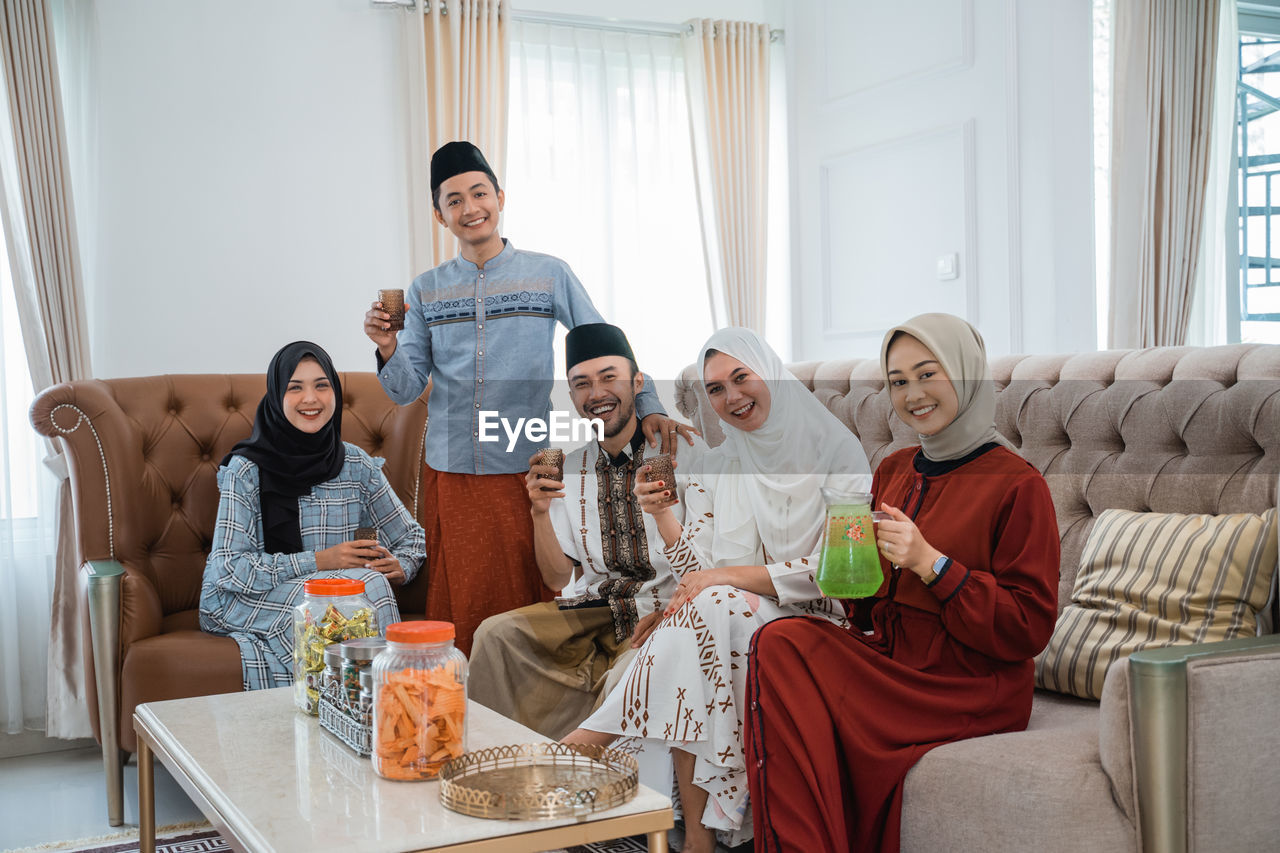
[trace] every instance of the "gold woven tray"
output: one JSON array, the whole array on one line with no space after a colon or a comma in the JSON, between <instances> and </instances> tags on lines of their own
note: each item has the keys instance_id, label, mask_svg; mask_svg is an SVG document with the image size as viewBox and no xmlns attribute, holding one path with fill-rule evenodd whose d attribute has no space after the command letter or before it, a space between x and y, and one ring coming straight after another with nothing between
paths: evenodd
<instances>
[{"instance_id":1,"label":"gold woven tray","mask_svg":"<svg viewBox=\"0 0 1280 853\"><path fill-rule=\"evenodd\" d=\"M634 797L638 789L638 765L633 757L612 748L549 744L503 746L468 752L446 763L441 770L441 799L444 806L459 813L482 818L518 820L572 817L621 805Z\"/></svg>"}]
</instances>

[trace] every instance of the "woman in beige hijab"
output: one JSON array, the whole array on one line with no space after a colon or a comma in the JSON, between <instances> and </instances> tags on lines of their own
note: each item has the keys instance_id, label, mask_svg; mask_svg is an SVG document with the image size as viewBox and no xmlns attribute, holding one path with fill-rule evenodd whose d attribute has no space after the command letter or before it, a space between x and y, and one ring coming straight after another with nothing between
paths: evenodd
<instances>
[{"instance_id":1,"label":"woman in beige hijab","mask_svg":"<svg viewBox=\"0 0 1280 853\"><path fill-rule=\"evenodd\" d=\"M876 527L886 581L873 598L848 602L851 627L808 619L779 619L760 628L752 644L748 673L747 764L757 850L897 851L903 779L919 757L935 746L970 737L1025 728L1031 710L1034 656L1047 644L1056 616L1059 540L1053 504L1042 475L1010 448L994 428L995 396L981 334L963 319L943 314L925 314L889 330L881 347L881 362L895 414L916 431L921 443L888 456L874 473L873 494L879 508L892 516Z\"/></svg>"}]
</instances>

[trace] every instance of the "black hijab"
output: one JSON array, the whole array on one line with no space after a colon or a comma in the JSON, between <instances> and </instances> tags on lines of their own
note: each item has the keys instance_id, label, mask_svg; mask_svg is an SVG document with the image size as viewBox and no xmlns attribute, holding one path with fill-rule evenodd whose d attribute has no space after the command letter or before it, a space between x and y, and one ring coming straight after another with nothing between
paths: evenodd
<instances>
[{"instance_id":1,"label":"black hijab","mask_svg":"<svg viewBox=\"0 0 1280 853\"><path fill-rule=\"evenodd\" d=\"M312 486L333 479L342 469L345 459L345 449L341 438L342 392L338 376L327 353L319 345L306 341L297 341L284 347L275 354L267 371L267 391L259 404L251 436L235 445L220 464L227 465L233 456L240 455L254 462L259 468L261 505L266 553L296 553L303 550L300 531L298 497L309 493ZM299 430L289 422L282 405L284 393L299 363L308 355L316 360L331 383L335 396L333 416L318 432L311 434Z\"/></svg>"}]
</instances>

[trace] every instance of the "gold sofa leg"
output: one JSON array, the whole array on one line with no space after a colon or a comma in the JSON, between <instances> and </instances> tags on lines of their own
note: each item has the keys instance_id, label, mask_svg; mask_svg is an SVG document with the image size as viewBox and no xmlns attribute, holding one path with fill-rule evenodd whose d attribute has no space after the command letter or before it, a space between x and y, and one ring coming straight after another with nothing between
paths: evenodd
<instances>
[{"instance_id":1,"label":"gold sofa leg","mask_svg":"<svg viewBox=\"0 0 1280 853\"><path fill-rule=\"evenodd\" d=\"M108 820L111 826L123 825L123 762L119 744L119 654L121 583L124 570L120 563L113 561L91 561L86 566L88 577L88 603L92 650L95 674L99 724L107 791Z\"/></svg>"}]
</instances>

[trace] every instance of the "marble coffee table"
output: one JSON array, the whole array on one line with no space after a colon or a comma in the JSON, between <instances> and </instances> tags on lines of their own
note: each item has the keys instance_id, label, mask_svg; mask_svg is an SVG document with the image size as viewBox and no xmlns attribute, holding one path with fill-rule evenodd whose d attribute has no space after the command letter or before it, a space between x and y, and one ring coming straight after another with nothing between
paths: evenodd
<instances>
[{"instance_id":1,"label":"marble coffee table","mask_svg":"<svg viewBox=\"0 0 1280 853\"><path fill-rule=\"evenodd\" d=\"M463 816L441 806L439 782L395 782L376 777L369 760L360 758L310 718L294 710L290 688L146 703L137 707L133 721L138 737L139 816L142 853L155 853L153 757L161 761L223 837L238 851L340 851L344 853L404 853L408 851L540 851L639 834L648 835L650 851L666 852L666 830L674 825L669 798L643 786L628 804L582 817L543 821L500 821ZM545 742L546 738L472 701L468 709L468 746L472 749L509 744Z\"/></svg>"}]
</instances>

